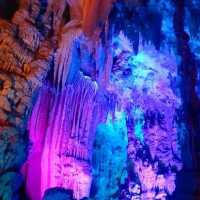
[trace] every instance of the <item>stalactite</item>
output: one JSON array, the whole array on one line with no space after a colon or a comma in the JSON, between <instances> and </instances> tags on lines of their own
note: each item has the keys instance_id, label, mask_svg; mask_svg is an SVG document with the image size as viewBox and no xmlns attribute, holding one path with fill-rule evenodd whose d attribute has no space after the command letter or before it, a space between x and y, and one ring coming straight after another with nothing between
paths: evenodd
<instances>
[{"instance_id":1,"label":"stalactite","mask_svg":"<svg viewBox=\"0 0 200 200\"><path fill-rule=\"evenodd\" d=\"M75 73L77 73L77 70L75 69L70 69L70 68L72 64L72 53L77 50L75 50L74 47L76 44L76 40L80 35L81 33L79 29L77 31L72 29L71 32L69 29L68 32L63 34L62 37L60 45L56 53L55 63L54 80L56 86L57 84L58 89L60 88L64 88L65 84L67 84L68 79L73 79L69 76L72 75L73 77L73 73L71 74L70 75L70 70L75 70Z\"/></svg>"},{"instance_id":2,"label":"stalactite","mask_svg":"<svg viewBox=\"0 0 200 200\"><path fill-rule=\"evenodd\" d=\"M79 175L84 176L84 171L82 172L84 168L90 171L90 166L88 162L91 157L91 147L94 136L95 127L92 128L92 122L94 118L94 110L97 105L95 100L97 91L97 87L96 83L92 81L89 77L85 77L80 73L78 80L72 84L68 85L61 94L55 94L55 97L51 100L52 104L52 113L49 117L49 125L47 128L47 130L42 158L42 167L44 171L42 169L42 176L43 182L42 189L42 193L49 187L54 186L61 183L63 187L67 188L69 187L75 191L75 195L87 195L88 189L85 192L84 190L80 193L74 188L73 183L78 184L76 179ZM61 174L66 173L67 177L69 174L68 170L70 161L74 163L73 167L78 170L78 175L74 174L71 179L67 178L64 182ZM48 183L47 176L51 172L51 179ZM88 172L85 176L90 179L90 173ZM48 160L50 155L52 161ZM51 166L51 170L48 169L48 166Z\"/></svg>"},{"instance_id":3,"label":"stalactite","mask_svg":"<svg viewBox=\"0 0 200 200\"><path fill-rule=\"evenodd\" d=\"M99 30L97 29L101 29L101 26L103 26L111 10L113 4L115 0L102 1L102 2L99 0L94 1L96 0L89 1L91 0L86 0L84 1L83 10L83 31L86 35L86 36L90 37L94 36L94 38L96 37L95 34L99 34ZM98 36L97 37L98 39Z\"/></svg>"}]
</instances>

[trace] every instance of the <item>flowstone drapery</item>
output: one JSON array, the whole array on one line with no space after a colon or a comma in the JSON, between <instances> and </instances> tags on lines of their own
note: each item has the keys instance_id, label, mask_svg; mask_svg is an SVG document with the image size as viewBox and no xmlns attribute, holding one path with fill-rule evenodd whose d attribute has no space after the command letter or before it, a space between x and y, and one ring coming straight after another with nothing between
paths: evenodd
<instances>
[{"instance_id":1,"label":"flowstone drapery","mask_svg":"<svg viewBox=\"0 0 200 200\"><path fill-rule=\"evenodd\" d=\"M95 137L95 131L98 123L105 121L108 111L112 110L112 94L106 93L102 87L107 84L112 65L112 52L103 44L103 40L96 34L104 27L98 27L98 23L104 25L108 10L106 13L98 13L101 17L92 18L92 15L97 14L94 10L96 2L95 0L90 7L87 1L66 1L70 9L70 21L60 28L60 32L55 32L59 39L57 48L55 52L51 70L41 90L36 104L33 110L29 123L29 127L30 139L33 144L32 151L28 160L24 167L24 171L26 178L26 190L31 199L41 199L47 189L54 187L63 187L74 191L74 197L78 199L89 196L92 177L92 168L91 164L93 142ZM97 27L98 31L91 35L91 28ZM39 180L32 176L33 172L37 173ZM105 42L108 43L108 39L104 30ZM40 166L36 167L34 163L38 162ZM59 26L57 21L53 28ZM62 3L57 3L58 8ZM111 1L108 7L111 7ZM33 185L36 186L33 191ZM54 12L54 8L50 7ZM59 13L58 17L62 17ZM105 50L108 52L106 56ZM88 35L88 39L85 35Z\"/></svg>"}]
</instances>

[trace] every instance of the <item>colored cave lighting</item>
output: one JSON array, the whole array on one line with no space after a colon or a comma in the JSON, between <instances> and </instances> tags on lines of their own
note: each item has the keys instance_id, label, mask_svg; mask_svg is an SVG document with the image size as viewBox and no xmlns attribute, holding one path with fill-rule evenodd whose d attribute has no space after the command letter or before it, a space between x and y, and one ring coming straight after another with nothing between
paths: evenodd
<instances>
[{"instance_id":1,"label":"colored cave lighting","mask_svg":"<svg viewBox=\"0 0 200 200\"><path fill-rule=\"evenodd\" d=\"M131 115L133 116L134 120L134 129L133 131L137 139L142 143L144 142L144 134L143 130L144 122L145 118L144 120L144 115L143 111L139 108L133 108L132 111Z\"/></svg>"},{"instance_id":2,"label":"colored cave lighting","mask_svg":"<svg viewBox=\"0 0 200 200\"><path fill-rule=\"evenodd\" d=\"M196 171L200 168L199 155L199 139L200 77L200 0L140 0L104 0L13 0L13 5L9 4L8 0L0 0L0 11L4 7L10 10L0 13L0 200L126 200L189 200L193 193L199 196L200 190L198 186L200 176Z\"/></svg>"},{"instance_id":3,"label":"colored cave lighting","mask_svg":"<svg viewBox=\"0 0 200 200\"><path fill-rule=\"evenodd\" d=\"M129 197L145 199L149 198L164 199L175 191L175 185L176 173L171 170L173 169L181 170L181 162L175 159L180 157L179 145L177 142L177 131L174 122L174 117L177 109L180 105L180 100L176 95L171 87L170 77L176 77L176 66L172 56L159 53L155 49L150 46L136 55L131 51L128 55L122 48L118 57L118 70L111 73L111 81L108 87L108 101L100 96L98 92L98 86L89 78L81 74L75 84L71 84L60 94L53 94L46 86L41 91L40 96L34 110L30 123L30 127L31 137L35 146L37 154L41 156L41 180L32 183L39 186L38 190L42 193L32 194L35 198L41 198L44 194L45 190L55 187L61 187L72 190L76 199L90 196L90 191L97 190L93 197L96 199L108 199L115 193L120 190L121 199ZM85 129L76 126L77 120L85 120ZM107 115L102 122L98 121L100 108L108 113L102 112L101 117ZM86 113L93 110L94 112L98 111L98 115L93 116L92 113ZM89 129L94 131L86 135L83 133ZM33 187L30 183L31 177L28 178L28 187ZM130 164L131 169L127 170L127 165L128 159ZM130 73L125 75L123 71L129 69ZM45 140L45 146L38 144ZM91 159L92 166L87 161ZM73 121L69 121L71 115ZM35 118L39 119L36 124ZM48 114L50 108L50 119ZM126 56L121 56L124 52ZM94 98L96 103L93 105ZM78 115L81 110L82 114ZM41 133L39 137L37 133ZM127 189L119 189L122 187ZM31 189L27 189L31 193ZM81 104L81 99L84 99ZM30 172L32 167L29 167Z\"/></svg>"}]
</instances>

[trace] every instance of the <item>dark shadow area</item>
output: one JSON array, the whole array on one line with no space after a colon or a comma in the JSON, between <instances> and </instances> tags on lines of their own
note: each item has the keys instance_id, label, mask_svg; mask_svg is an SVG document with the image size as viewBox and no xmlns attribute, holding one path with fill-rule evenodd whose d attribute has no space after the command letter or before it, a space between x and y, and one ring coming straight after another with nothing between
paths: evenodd
<instances>
[{"instance_id":1,"label":"dark shadow area","mask_svg":"<svg viewBox=\"0 0 200 200\"><path fill-rule=\"evenodd\" d=\"M10 20L17 9L19 5L19 0L0 0L0 17L4 19Z\"/></svg>"}]
</instances>

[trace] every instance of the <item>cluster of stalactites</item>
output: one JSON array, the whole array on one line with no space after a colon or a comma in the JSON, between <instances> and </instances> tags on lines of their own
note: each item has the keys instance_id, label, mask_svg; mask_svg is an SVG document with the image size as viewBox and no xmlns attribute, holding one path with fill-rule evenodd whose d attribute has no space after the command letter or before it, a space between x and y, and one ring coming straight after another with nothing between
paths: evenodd
<instances>
[{"instance_id":1,"label":"cluster of stalactites","mask_svg":"<svg viewBox=\"0 0 200 200\"><path fill-rule=\"evenodd\" d=\"M94 80L103 85L108 81L111 69L112 61L112 53L105 43L105 41L103 45L103 40L100 36L100 32L104 32L104 36L107 42L106 32L104 25L105 25L107 18L112 6L113 1L87 1L88 0L80 1L76 1L68 0L67 2L70 7L70 16L71 18L69 22L63 25L59 34L58 48L55 54L54 71L53 81L56 88L59 89L63 89L65 85L71 83L75 79L78 71L82 71L85 75L89 76Z\"/></svg>"}]
</instances>

